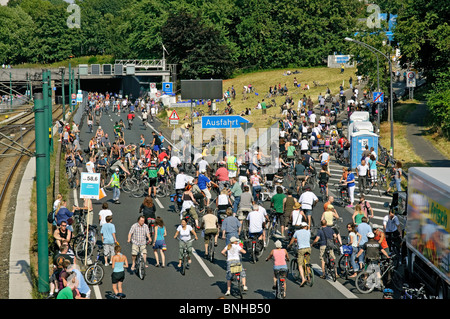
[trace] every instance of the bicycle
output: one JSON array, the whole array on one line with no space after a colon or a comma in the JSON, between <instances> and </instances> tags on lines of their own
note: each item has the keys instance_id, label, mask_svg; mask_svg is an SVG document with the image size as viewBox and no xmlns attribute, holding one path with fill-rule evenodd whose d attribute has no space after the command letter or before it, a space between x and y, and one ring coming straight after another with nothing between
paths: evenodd
<instances>
[{"instance_id":1,"label":"bicycle","mask_svg":"<svg viewBox=\"0 0 450 319\"><path fill-rule=\"evenodd\" d=\"M321 198L321 199L324 204L327 200L328 202L328 197L327 193L326 184L324 183L319 183Z\"/></svg>"},{"instance_id":2,"label":"bicycle","mask_svg":"<svg viewBox=\"0 0 450 319\"><path fill-rule=\"evenodd\" d=\"M180 270L181 274L184 276L186 272L186 268L187 270L189 268L188 263L188 249L187 244L193 242L194 239L190 239L189 241L183 242L183 246L182 259L182 264ZM182 241L179 238L180 242Z\"/></svg>"},{"instance_id":3,"label":"bicycle","mask_svg":"<svg viewBox=\"0 0 450 319\"><path fill-rule=\"evenodd\" d=\"M215 240L214 241L215 234L207 234L203 235L206 237L207 236L209 237L208 242L208 259L212 264L214 261Z\"/></svg>"},{"instance_id":4,"label":"bicycle","mask_svg":"<svg viewBox=\"0 0 450 319\"><path fill-rule=\"evenodd\" d=\"M341 277L346 278L344 279L348 280L350 272L354 270L353 269L351 265L351 256L353 251L353 247L348 245L342 245L341 248L341 257L339 258L338 265L338 269Z\"/></svg>"},{"instance_id":5,"label":"bicycle","mask_svg":"<svg viewBox=\"0 0 450 319\"><path fill-rule=\"evenodd\" d=\"M336 183L335 182L334 187L335 187L337 196L336 195L335 201L338 205L343 206L350 204L350 200L347 189L347 186L342 184Z\"/></svg>"},{"instance_id":6,"label":"bicycle","mask_svg":"<svg viewBox=\"0 0 450 319\"><path fill-rule=\"evenodd\" d=\"M280 224L279 217L280 219L280 214L273 212L275 211L270 211L269 216L269 221L267 231L268 236L266 237L269 238L274 237L277 232L278 228L278 227Z\"/></svg>"},{"instance_id":7,"label":"bicycle","mask_svg":"<svg viewBox=\"0 0 450 319\"><path fill-rule=\"evenodd\" d=\"M84 262L87 259L92 256L93 251L96 244L96 240L98 232L97 229L97 225L90 225L89 227L88 234L86 234L86 230L83 234L78 235L75 239L74 243L75 247L75 254L77 258Z\"/></svg>"},{"instance_id":8,"label":"bicycle","mask_svg":"<svg viewBox=\"0 0 450 319\"><path fill-rule=\"evenodd\" d=\"M93 285L100 285L104 276L104 270L100 262L100 257L103 257L102 248L103 247L99 245L97 249L97 256L95 262L87 268L84 274L85 279L88 284Z\"/></svg>"},{"instance_id":9,"label":"bicycle","mask_svg":"<svg viewBox=\"0 0 450 319\"><path fill-rule=\"evenodd\" d=\"M388 276L387 282L391 281L396 289L401 290L402 288L401 282L402 282L401 276L395 268L393 263L392 258L385 260L381 260L380 266L377 261L370 261L369 265L366 265L365 269L358 274L355 280L355 284L357 289L360 293L367 294L373 291L377 287L382 290L384 285L383 280L387 274Z\"/></svg>"},{"instance_id":10,"label":"bicycle","mask_svg":"<svg viewBox=\"0 0 450 319\"><path fill-rule=\"evenodd\" d=\"M286 296L285 286L286 284L286 278L288 274L288 271L284 269L280 269L282 270L276 270L275 273L276 279L275 295L276 299L284 299Z\"/></svg>"},{"instance_id":11,"label":"bicycle","mask_svg":"<svg viewBox=\"0 0 450 319\"><path fill-rule=\"evenodd\" d=\"M234 263L230 264L231 282L236 282L240 298L241 299L243 299L243 294L244 288L241 279L241 275L242 269L243 271L242 265L239 261L238 263Z\"/></svg>"},{"instance_id":12,"label":"bicycle","mask_svg":"<svg viewBox=\"0 0 450 319\"><path fill-rule=\"evenodd\" d=\"M250 248L251 246L250 253L252 262L256 264L257 260L262 256L264 249L264 242L263 240L256 237L255 235L259 235L257 234L249 233Z\"/></svg>"},{"instance_id":13,"label":"bicycle","mask_svg":"<svg viewBox=\"0 0 450 319\"><path fill-rule=\"evenodd\" d=\"M142 252L141 254L141 246L139 246L139 249L136 256L135 265L135 271L138 276L141 280L144 280L146 274L145 267L146 269L145 262Z\"/></svg>"},{"instance_id":14,"label":"bicycle","mask_svg":"<svg viewBox=\"0 0 450 319\"><path fill-rule=\"evenodd\" d=\"M305 174L307 177L306 184L308 184L312 191L314 191L317 185L317 174L315 170L309 169L307 170L305 170ZM308 177L309 175L309 179Z\"/></svg>"},{"instance_id":15,"label":"bicycle","mask_svg":"<svg viewBox=\"0 0 450 319\"><path fill-rule=\"evenodd\" d=\"M303 264L302 264L304 276L306 281L306 284L310 287L312 287L314 283L314 272L312 268L312 266L310 262L310 252L305 252L304 256L304 260ZM290 263L290 273L291 273L294 280L294 281L298 282L301 278L297 258L293 258ZM297 252L293 254L295 255L293 256L297 256ZM305 261L308 260L307 264Z\"/></svg>"},{"instance_id":16,"label":"bicycle","mask_svg":"<svg viewBox=\"0 0 450 319\"><path fill-rule=\"evenodd\" d=\"M408 284L404 283L402 288L402 292L401 299L436 299L436 297L434 296L428 296L425 289L425 284L421 283L419 288L410 288Z\"/></svg>"},{"instance_id":17,"label":"bicycle","mask_svg":"<svg viewBox=\"0 0 450 319\"><path fill-rule=\"evenodd\" d=\"M328 276L330 276L334 283L337 280L336 271L335 259L331 258L330 252L331 248L326 247L325 250L324 254L325 264L325 273L322 275L326 277L325 278Z\"/></svg>"}]
</instances>

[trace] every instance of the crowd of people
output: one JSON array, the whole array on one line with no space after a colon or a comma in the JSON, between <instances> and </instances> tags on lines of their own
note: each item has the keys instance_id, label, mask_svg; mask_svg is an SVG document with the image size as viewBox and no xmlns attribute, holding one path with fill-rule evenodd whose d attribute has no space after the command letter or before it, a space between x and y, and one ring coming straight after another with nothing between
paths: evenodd
<instances>
[{"instance_id":1,"label":"crowd of people","mask_svg":"<svg viewBox=\"0 0 450 319\"><path fill-rule=\"evenodd\" d=\"M154 200L158 184L171 184L181 198L180 213L180 223L173 237L179 240L179 268L184 245L188 246L188 255L192 254L191 238L199 239L196 232L203 229L205 241L205 257L208 256L208 244L211 239L216 246L220 237L225 239L226 246L221 252L227 256L227 282L232 278L229 264L242 258L240 254L245 254L245 249L239 245L245 222L248 227L248 233L264 240L271 209L280 221L280 240L288 239L290 246L296 245L300 272L302 277L301 287L305 282L302 267L304 249L311 249L311 242L319 244L323 270L323 254L329 234L336 236L338 243L342 245L341 235L334 223L339 216L333 205L333 197L328 195L328 181L331 175L329 167L333 148L339 148L348 159L349 142L342 134L343 127L338 115L343 109L339 101L328 92L318 97L319 111L317 115L312 100L304 95L295 111L293 99L284 112L285 118L279 122L279 156L267 155L260 150L248 150L243 154L228 153L224 147L216 162L211 160L208 143L200 153L192 155L194 165L187 165L184 149L174 149L164 139L162 132L152 131L151 138L141 133L139 142L127 140L127 129L131 129L134 116L129 116L127 125L121 120L114 123L114 137L109 137L99 124L98 116L110 111L154 116L158 111L157 103L149 99L120 98L114 94L89 93L85 113L86 123L93 135L85 149L81 148L79 141L79 129L76 124L60 123L60 139L66 152L65 158L68 176L79 176L82 171L102 173L102 187L113 187L113 203L120 204L121 183L126 176L148 176L148 190L140 210L142 214L131 228L127 238L132 245L131 270L134 270L137 251L142 251L145 261L147 254L146 245L152 243L157 267L166 267L165 255L167 230L162 219L156 211ZM354 208L353 222L349 224L349 244L354 245L360 264L352 263L355 271L361 268L372 232L379 238L380 249L385 249L383 240L392 236L393 230L398 231L398 223L387 217L384 229L372 229L366 221L373 216L373 211L360 190L360 202L354 206L355 175L349 169L345 168L341 179L348 188L351 202L348 208ZM105 202L99 215L105 258L105 265L112 264L113 272L112 282L115 298L123 297L122 284L129 259L122 254L117 242L111 211ZM92 214L92 203L88 199L82 207L73 207L73 211L68 210L64 199L58 197L55 207L54 237L58 244L59 254L68 255L66 248L70 248L70 237L66 230L73 231L69 222L75 209L85 209ZM318 198L308 186L308 179L313 173L318 175L318 184L326 186L326 198L319 231L313 236L312 213L318 202ZM60 258L55 260L54 285L52 292L72 286L61 274L68 272ZM268 258L274 258L274 271L287 266L288 256L282 248L282 241L277 241L275 250L271 251ZM260 199L261 186L269 182L273 187L269 210ZM357 173L358 178L373 169L373 152L369 151ZM291 168L297 182L294 190L283 186L283 180ZM79 278L74 293L75 297L90 297ZM264 161L275 161L275 170L268 172L264 170ZM186 218L188 214L195 220L195 224L189 225ZM154 237L150 236L150 226L155 224ZM190 128L187 124L183 129L188 137ZM70 256L71 265L75 264L74 255ZM350 111L356 105L350 104L346 111ZM320 163L320 170L316 168L316 163ZM147 117L142 116L145 125ZM230 293L229 283L226 294ZM79 179L74 185L79 186ZM247 283L243 281L246 291ZM245 272L240 275L246 278Z\"/></svg>"}]
</instances>

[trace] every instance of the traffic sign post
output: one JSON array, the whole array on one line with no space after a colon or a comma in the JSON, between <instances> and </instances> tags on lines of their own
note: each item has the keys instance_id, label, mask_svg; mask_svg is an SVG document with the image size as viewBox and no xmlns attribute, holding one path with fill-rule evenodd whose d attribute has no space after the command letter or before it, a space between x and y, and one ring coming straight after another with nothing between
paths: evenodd
<instances>
[{"instance_id":1,"label":"traffic sign post","mask_svg":"<svg viewBox=\"0 0 450 319\"><path fill-rule=\"evenodd\" d=\"M384 96L383 92L373 92L373 102L376 103L384 103Z\"/></svg>"},{"instance_id":2,"label":"traffic sign post","mask_svg":"<svg viewBox=\"0 0 450 319\"><path fill-rule=\"evenodd\" d=\"M176 111L174 110L173 110L169 117L169 122L174 125L178 124L180 119Z\"/></svg>"}]
</instances>

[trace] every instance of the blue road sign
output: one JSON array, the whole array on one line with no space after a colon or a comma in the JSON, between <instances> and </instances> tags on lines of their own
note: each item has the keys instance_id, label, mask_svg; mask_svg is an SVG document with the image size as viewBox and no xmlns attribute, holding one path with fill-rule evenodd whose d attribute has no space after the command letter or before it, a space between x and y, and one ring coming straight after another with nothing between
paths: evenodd
<instances>
[{"instance_id":1,"label":"blue road sign","mask_svg":"<svg viewBox=\"0 0 450 319\"><path fill-rule=\"evenodd\" d=\"M162 85L162 91L166 94L172 94L173 92L173 83L171 82L163 82Z\"/></svg>"},{"instance_id":2,"label":"blue road sign","mask_svg":"<svg viewBox=\"0 0 450 319\"><path fill-rule=\"evenodd\" d=\"M241 123L248 123L250 122L246 119L240 116L226 115L222 115L224 116L203 116L202 119L202 129L220 129L235 128L239 128L241 127Z\"/></svg>"},{"instance_id":3,"label":"blue road sign","mask_svg":"<svg viewBox=\"0 0 450 319\"><path fill-rule=\"evenodd\" d=\"M376 103L384 103L384 96L383 92L373 92L373 102Z\"/></svg>"}]
</instances>

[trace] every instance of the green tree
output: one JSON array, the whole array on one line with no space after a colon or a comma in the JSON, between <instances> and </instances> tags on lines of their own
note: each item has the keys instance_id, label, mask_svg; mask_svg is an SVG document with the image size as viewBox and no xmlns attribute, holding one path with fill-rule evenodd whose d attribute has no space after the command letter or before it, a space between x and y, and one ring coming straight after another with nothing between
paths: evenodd
<instances>
[{"instance_id":1,"label":"green tree","mask_svg":"<svg viewBox=\"0 0 450 319\"><path fill-rule=\"evenodd\" d=\"M180 78L225 78L230 77L234 69L234 64L232 51L227 45L220 31L204 24L200 15L194 16L183 10L175 14L171 14L167 19L166 23L162 26L161 35L161 39L169 53L169 58L170 62L180 65Z\"/></svg>"}]
</instances>

